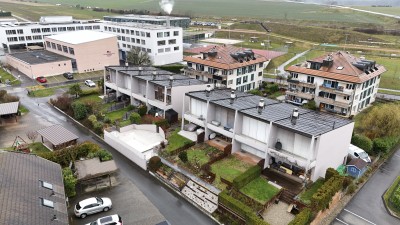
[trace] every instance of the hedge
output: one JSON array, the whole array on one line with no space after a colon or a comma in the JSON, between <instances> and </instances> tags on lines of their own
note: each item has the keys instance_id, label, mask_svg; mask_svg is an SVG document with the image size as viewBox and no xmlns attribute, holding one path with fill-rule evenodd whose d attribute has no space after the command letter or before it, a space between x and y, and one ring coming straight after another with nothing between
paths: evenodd
<instances>
[{"instance_id":1,"label":"hedge","mask_svg":"<svg viewBox=\"0 0 400 225\"><path fill-rule=\"evenodd\" d=\"M159 120L152 123L155 124L157 126L164 128L168 128L170 125L167 119L163 119Z\"/></svg>"},{"instance_id":2,"label":"hedge","mask_svg":"<svg viewBox=\"0 0 400 225\"><path fill-rule=\"evenodd\" d=\"M316 193L312 196L311 201L312 207L317 211L323 210L327 208L331 202L332 198L338 191L342 189L343 185L343 177L341 176L333 176L320 187Z\"/></svg>"},{"instance_id":3,"label":"hedge","mask_svg":"<svg viewBox=\"0 0 400 225\"><path fill-rule=\"evenodd\" d=\"M67 197L72 197L76 195L76 191L75 189L77 181L77 180L74 176L72 170L68 167L67 167L62 170L62 171L64 186Z\"/></svg>"},{"instance_id":4,"label":"hedge","mask_svg":"<svg viewBox=\"0 0 400 225\"><path fill-rule=\"evenodd\" d=\"M400 139L399 137L385 137L381 138L377 138L373 140L373 151L378 154L379 153L386 153L393 149L398 143L399 143Z\"/></svg>"},{"instance_id":5,"label":"hedge","mask_svg":"<svg viewBox=\"0 0 400 225\"><path fill-rule=\"evenodd\" d=\"M312 213L310 209L308 208L306 208L303 210L298 214L295 217L288 225L308 225L311 217L311 213Z\"/></svg>"},{"instance_id":6,"label":"hedge","mask_svg":"<svg viewBox=\"0 0 400 225\"><path fill-rule=\"evenodd\" d=\"M339 176L338 170L337 172L333 167L332 169L331 167L327 169L325 175L325 181L328 181L331 177L338 176Z\"/></svg>"},{"instance_id":7,"label":"hedge","mask_svg":"<svg viewBox=\"0 0 400 225\"><path fill-rule=\"evenodd\" d=\"M400 176L398 176L390 187L386 192L384 195L384 198L385 200L390 202L392 207L398 210L400 210Z\"/></svg>"},{"instance_id":8,"label":"hedge","mask_svg":"<svg viewBox=\"0 0 400 225\"><path fill-rule=\"evenodd\" d=\"M234 179L232 183L235 188L240 189L256 178L260 176L261 172L261 167L257 165L253 166L248 169L243 173Z\"/></svg>"},{"instance_id":9,"label":"hedge","mask_svg":"<svg viewBox=\"0 0 400 225\"><path fill-rule=\"evenodd\" d=\"M352 136L351 143L354 145L364 150L369 154L373 153L372 152L373 143L372 142L369 138L363 135L355 134Z\"/></svg>"},{"instance_id":10,"label":"hedge","mask_svg":"<svg viewBox=\"0 0 400 225\"><path fill-rule=\"evenodd\" d=\"M246 224L251 225L269 225L269 224L260 218L254 213L250 207L232 197L228 194L227 190L223 190L219 195L219 202L221 203L245 219Z\"/></svg>"}]
</instances>

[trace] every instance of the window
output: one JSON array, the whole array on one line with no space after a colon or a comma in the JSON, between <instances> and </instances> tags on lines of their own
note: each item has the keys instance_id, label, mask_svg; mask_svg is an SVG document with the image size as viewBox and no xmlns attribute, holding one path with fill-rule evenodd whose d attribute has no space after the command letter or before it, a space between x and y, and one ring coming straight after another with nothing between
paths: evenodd
<instances>
[{"instance_id":1,"label":"window","mask_svg":"<svg viewBox=\"0 0 400 225\"><path fill-rule=\"evenodd\" d=\"M177 47L174 47L174 51L178 51L179 49L178 45Z\"/></svg>"},{"instance_id":2,"label":"window","mask_svg":"<svg viewBox=\"0 0 400 225\"><path fill-rule=\"evenodd\" d=\"M72 55L74 55L74 48L69 47L69 53Z\"/></svg>"},{"instance_id":3,"label":"window","mask_svg":"<svg viewBox=\"0 0 400 225\"><path fill-rule=\"evenodd\" d=\"M170 32L164 32L164 37L169 37L170 36Z\"/></svg>"},{"instance_id":4,"label":"window","mask_svg":"<svg viewBox=\"0 0 400 225\"><path fill-rule=\"evenodd\" d=\"M57 28L53 27L52 29L51 27L52 32L57 32Z\"/></svg>"},{"instance_id":5,"label":"window","mask_svg":"<svg viewBox=\"0 0 400 225\"><path fill-rule=\"evenodd\" d=\"M128 42L130 42L130 38L129 37L125 37L125 40Z\"/></svg>"},{"instance_id":6,"label":"window","mask_svg":"<svg viewBox=\"0 0 400 225\"><path fill-rule=\"evenodd\" d=\"M22 35L20 38L19 36L19 41L24 41L25 39Z\"/></svg>"},{"instance_id":7,"label":"window","mask_svg":"<svg viewBox=\"0 0 400 225\"><path fill-rule=\"evenodd\" d=\"M30 30L32 31L30 32L35 33L41 33L41 32L40 28L34 28Z\"/></svg>"},{"instance_id":8,"label":"window","mask_svg":"<svg viewBox=\"0 0 400 225\"><path fill-rule=\"evenodd\" d=\"M19 34L23 34L23 30L22 29L18 29L17 32ZM51 29L47 28L45 29L49 29L49 30Z\"/></svg>"},{"instance_id":9,"label":"window","mask_svg":"<svg viewBox=\"0 0 400 225\"><path fill-rule=\"evenodd\" d=\"M126 48L126 44L122 44L122 47Z\"/></svg>"},{"instance_id":10,"label":"window","mask_svg":"<svg viewBox=\"0 0 400 225\"><path fill-rule=\"evenodd\" d=\"M243 83L247 83L248 77L249 76L244 76L243 79Z\"/></svg>"},{"instance_id":11,"label":"window","mask_svg":"<svg viewBox=\"0 0 400 225\"><path fill-rule=\"evenodd\" d=\"M237 75L241 75L242 73L241 74L242 70L240 69L241 68L237 69Z\"/></svg>"},{"instance_id":12,"label":"window","mask_svg":"<svg viewBox=\"0 0 400 225\"><path fill-rule=\"evenodd\" d=\"M96 30L100 30L100 26L98 25L96 25L92 27L94 28L92 29Z\"/></svg>"},{"instance_id":13,"label":"window","mask_svg":"<svg viewBox=\"0 0 400 225\"><path fill-rule=\"evenodd\" d=\"M26 40L32 40L32 37L30 36L26 36Z\"/></svg>"},{"instance_id":14,"label":"window","mask_svg":"<svg viewBox=\"0 0 400 225\"><path fill-rule=\"evenodd\" d=\"M146 32L146 37L150 38L151 37L149 32Z\"/></svg>"},{"instance_id":15,"label":"window","mask_svg":"<svg viewBox=\"0 0 400 225\"><path fill-rule=\"evenodd\" d=\"M141 36L144 37L145 37L145 32L141 31Z\"/></svg>"},{"instance_id":16,"label":"window","mask_svg":"<svg viewBox=\"0 0 400 225\"><path fill-rule=\"evenodd\" d=\"M70 31L75 31L75 27L67 27L67 30Z\"/></svg>"},{"instance_id":17,"label":"window","mask_svg":"<svg viewBox=\"0 0 400 225\"><path fill-rule=\"evenodd\" d=\"M157 45L160 46L166 45L166 41L164 40L163 41L159 41L158 40Z\"/></svg>"},{"instance_id":18,"label":"window","mask_svg":"<svg viewBox=\"0 0 400 225\"><path fill-rule=\"evenodd\" d=\"M135 32L136 36L140 36L139 33L139 31L137 31Z\"/></svg>"},{"instance_id":19,"label":"window","mask_svg":"<svg viewBox=\"0 0 400 225\"><path fill-rule=\"evenodd\" d=\"M314 83L314 77L310 76L307 76L307 83Z\"/></svg>"},{"instance_id":20,"label":"window","mask_svg":"<svg viewBox=\"0 0 400 225\"><path fill-rule=\"evenodd\" d=\"M254 79L254 74L251 74L251 79L249 80L253 81Z\"/></svg>"},{"instance_id":21,"label":"window","mask_svg":"<svg viewBox=\"0 0 400 225\"><path fill-rule=\"evenodd\" d=\"M10 42L14 42L18 41L18 38L16 37L9 37L6 39Z\"/></svg>"},{"instance_id":22,"label":"window","mask_svg":"<svg viewBox=\"0 0 400 225\"><path fill-rule=\"evenodd\" d=\"M125 41L125 36L122 36L121 39L123 41Z\"/></svg>"},{"instance_id":23,"label":"window","mask_svg":"<svg viewBox=\"0 0 400 225\"><path fill-rule=\"evenodd\" d=\"M33 40L41 40L42 38L42 36L40 35L35 35L34 37L33 35Z\"/></svg>"},{"instance_id":24,"label":"window","mask_svg":"<svg viewBox=\"0 0 400 225\"><path fill-rule=\"evenodd\" d=\"M140 39L136 39L136 43L139 44L140 44Z\"/></svg>"},{"instance_id":25,"label":"window","mask_svg":"<svg viewBox=\"0 0 400 225\"><path fill-rule=\"evenodd\" d=\"M14 30L6 30L6 34L9 35L15 35L16 33L16 31Z\"/></svg>"},{"instance_id":26,"label":"window","mask_svg":"<svg viewBox=\"0 0 400 225\"><path fill-rule=\"evenodd\" d=\"M52 49L56 49L56 44L55 43L51 43Z\"/></svg>"},{"instance_id":27,"label":"window","mask_svg":"<svg viewBox=\"0 0 400 225\"><path fill-rule=\"evenodd\" d=\"M84 30L83 26L78 26L77 25L76 30Z\"/></svg>"},{"instance_id":28,"label":"window","mask_svg":"<svg viewBox=\"0 0 400 225\"><path fill-rule=\"evenodd\" d=\"M344 96L344 100L349 100L350 98L350 96Z\"/></svg>"},{"instance_id":29,"label":"window","mask_svg":"<svg viewBox=\"0 0 400 225\"><path fill-rule=\"evenodd\" d=\"M61 31L66 31L66 27L58 27L58 31L63 32Z\"/></svg>"},{"instance_id":30,"label":"window","mask_svg":"<svg viewBox=\"0 0 400 225\"><path fill-rule=\"evenodd\" d=\"M262 76L262 72L259 72L258 75L259 77Z\"/></svg>"},{"instance_id":31,"label":"window","mask_svg":"<svg viewBox=\"0 0 400 225\"><path fill-rule=\"evenodd\" d=\"M43 198L39 198L41 199L41 203L42 205L50 208L54 208L54 202Z\"/></svg>"},{"instance_id":32,"label":"window","mask_svg":"<svg viewBox=\"0 0 400 225\"><path fill-rule=\"evenodd\" d=\"M170 52L171 50L171 48L165 48L165 52Z\"/></svg>"},{"instance_id":33,"label":"window","mask_svg":"<svg viewBox=\"0 0 400 225\"><path fill-rule=\"evenodd\" d=\"M351 84L346 84L346 89L354 89L355 87L355 85Z\"/></svg>"},{"instance_id":34,"label":"window","mask_svg":"<svg viewBox=\"0 0 400 225\"><path fill-rule=\"evenodd\" d=\"M51 48L51 43L48 41L46 41L46 44L47 48Z\"/></svg>"},{"instance_id":35,"label":"window","mask_svg":"<svg viewBox=\"0 0 400 225\"><path fill-rule=\"evenodd\" d=\"M162 48L160 49L158 49L158 53L163 53L164 51L164 49Z\"/></svg>"},{"instance_id":36,"label":"window","mask_svg":"<svg viewBox=\"0 0 400 225\"><path fill-rule=\"evenodd\" d=\"M50 28L42 28L42 31L43 33L47 33L51 31Z\"/></svg>"},{"instance_id":37,"label":"window","mask_svg":"<svg viewBox=\"0 0 400 225\"><path fill-rule=\"evenodd\" d=\"M134 30L130 30L130 34L133 35L135 34L135 31Z\"/></svg>"},{"instance_id":38,"label":"window","mask_svg":"<svg viewBox=\"0 0 400 225\"><path fill-rule=\"evenodd\" d=\"M44 181L40 181L42 186L43 187L48 189L53 190L53 185L49 183Z\"/></svg>"},{"instance_id":39,"label":"window","mask_svg":"<svg viewBox=\"0 0 400 225\"><path fill-rule=\"evenodd\" d=\"M63 50L63 52L69 53L68 52L68 47L66 46L62 46Z\"/></svg>"},{"instance_id":40,"label":"window","mask_svg":"<svg viewBox=\"0 0 400 225\"><path fill-rule=\"evenodd\" d=\"M298 78L298 73L292 73L294 72L290 73L292 78Z\"/></svg>"},{"instance_id":41,"label":"window","mask_svg":"<svg viewBox=\"0 0 400 225\"><path fill-rule=\"evenodd\" d=\"M179 31L174 31L173 34L175 36L179 36Z\"/></svg>"},{"instance_id":42,"label":"window","mask_svg":"<svg viewBox=\"0 0 400 225\"><path fill-rule=\"evenodd\" d=\"M135 43L135 38L131 38L131 42Z\"/></svg>"},{"instance_id":43,"label":"window","mask_svg":"<svg viewBox=\"0 0 400 225\"><path fill-rule=\"evenodd\" d=\"M151 53L151 49L147 48L146 51L149 53Z\"/></svg>"},{"instance_id":44,"label":"window","mask_svg":"<svg viewBox=\"0 0 400 225\"><path fill-rule=\"evenodd\" d=\"M233 84L233 80L228 80L228 85L232 85Z\"/></svg>"},{"instance_id":45,"label":"window","mask_svg":"<svg viewBox=\"0 0 400 225\"><path fill-rule=\"evenodd\" d=\"M131 48L131 45L127 44L127 48Z\"/></svg>"},{"instance_id":46,"label":"window","mask_svg":"<svg viewBox=\"0 0 400 225\"><path fill-rule=\"evenodd\" d=\"M57 49L58 51L62 51L62 48L60 44L57 44Z\"/></svg>"},{"instance_id":47,"label":"window","mask_svg":"<svg viewBox=\"0 0 400 225\"><path fill-rule=\"evenodd\" d=\"M145 40L141 40L141 44L144 45L146 44Z\"/></svg>"},{"instance_id":48,"label":"window","mask_svg":"<svg viewBox=\"0 0 400 225\"><path fill-rule=\"evenodd\" d=\"M237 78L236 84L238 85L241 84L241 77Z\"/></svg>"},{"instance_id":49,"label":"window","mask_svg":"<svg viewBox=\"0 0 400 225\"><path fill-rule=\"evenodd\" d=\"M123 29L122 28L121 33L125 34L125 29Z\"/></svg>"},{"instance_id":50,"label":"window","mask_svg":"<svg viewBox=\"0 0 400 225\"><path fill-rule=\"evenodd\" d=\"M172 39L167 42L170 44L176 44L176 39Z\"/></svg>"},{"instance_id":51,"label":"window","mask_svg":"<svg viewBox=\"0 0 400 225\"><path fill-rule=\"evenodd\" d=\"M86 25L85 30L92 30L92 26L87 26Z\"/></svg>"}]
</instances>

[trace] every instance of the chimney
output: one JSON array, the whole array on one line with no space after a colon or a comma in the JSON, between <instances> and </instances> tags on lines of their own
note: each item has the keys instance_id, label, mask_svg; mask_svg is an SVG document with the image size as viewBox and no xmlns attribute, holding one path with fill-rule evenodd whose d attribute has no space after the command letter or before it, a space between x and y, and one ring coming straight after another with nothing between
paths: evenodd
<instances>
[{"instance_id":1,"label":"chimney","mask_svg":"<svg viewBox=\"0 0 400 225\"><path fill-rule=\"evenodd\" d=\"M172 85L174 78L172 74L169 76L169 83L172 88Z\"/></svg>"},{"instance_id":2,"label":"chimney","mask_svg":"<svg viewBox=\"0 0 400 225\"><path fill-rule=\"evenodd\" d=\"M296 125L297 121L297 120L299 117L299 115L298 108L294 108L293 111L293 112L291 116L291 121L293 125Z\"/></svg>"},{"instance_id":3,"label":"chimney","mask_svg":"<svg viewBox=\"0 0 400 225\"><path fill-rule=\"evenodd\" d=\"M335 129L335 125L336 121L334 121L333 124L332 129Z\"/></svg>"},{"instance_id":4,"label":"chimney","mask_svg":"<svg viewBox=\"0 0 400 225\"><path fill-rule=\"evenodd\" d=\"M138 75L141 75L142 67L138 67Z\"/></svg>"},{"instance_id":5,"label":"chimney","mask_svg":"<svg viewBox=\"0 0 400 225\"><path fill-rule=\"evenodd\" d=\"M258 113L261 114L263 109L264 109L265 105L264 99L260 99L259 103L257 109L258 107Z\"/></svg>"},{"instance_id":6,"label":"chimney","mask_svg":"<svg viewBox=\"0 0 400 225\"><path fill-rule=\"evenodd\" d=\"M230 104L234 104L233 103L236 97L235 91L233 90L231 91L230 100Z\"/></svg>"},{"instance_id":7,"label":"chimney","mask_svg":"<svg viewBox=\"0 0 400 225\"><path fill-rule=\"evenodd\" d=\"M211 85L207 85L206 90L206 97L209 97L211 92Z\"/></svg>"},{"instance_id":8,"label":"chimney","mask_svg":"<svg viewBox=\"0 0 400 225\"><path fill-rule=\"evenodd\" d=\"M155 70L153 73L152 79L153 77L153 80L156 80L157 72Z\"/></svg>"}]
</instances>

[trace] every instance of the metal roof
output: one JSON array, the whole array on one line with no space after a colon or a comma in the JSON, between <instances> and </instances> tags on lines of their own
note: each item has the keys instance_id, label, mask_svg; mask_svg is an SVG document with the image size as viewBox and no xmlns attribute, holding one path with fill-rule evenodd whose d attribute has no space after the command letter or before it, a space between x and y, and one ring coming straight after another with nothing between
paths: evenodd
<instances>
[{"instance_id":1,"label":"metal roof","mask_svg":"<svg viewBox=\"0 0 400 225\"><path fill-rule=\"evenodd\" d=\"M55 125L48 127L36 131L51 143L56 146L70 141L78 139L79 137L74 134L66 129L60 125Z\"/></svg>"},{"instance_id":2,"label":"metal roof","mask_svg":"<svg viewBox=\"0 0 400 225\"><path fill-rule=\"evenodd\" d=\"M115 160L104 161L106 162L101 162L99 158L97 156L96 158L84 160L77 161L75 162L75 166L78 172L78 180L85 180L94 178L106 175L107 174L111 174L117 171L118 169L114 161Z\"/></svg>"},{"instance_id":3,"label":"metal roof","mask_svg":"<svg viewBox=\"0 0 400 225\"><path fill-rule=\"evenodd\" d=\"M1 220L0 224L14 225L18 224L47 225L68 225L68 216L62 174L60 165L35 155L13 152L0 152L0 188L1 192L0 197L0 216ZM41 198L48 200L53 202L54 208L43 206L41 202ZM52 184L53 190L43 187L40 181ZM51 220L55 214L57 220Z\"/></svg>"},{"instance_id":4,"label":"metal roof","mask_svg":"<svg viewBox=\"0 0 400 225\"><path fill-rule=\"evenodd\" d=\"M214 89L210 92L209 96L207 96L206 91L196 91L187 93L186 95L192 97L202 100L207 101L213 101L217 100L226 99L230 98L231 90L232 89ZM249 93L235 91L236 95L236 97L251 96L251 94L247 94Z\"/></svg>"},{"instance_id":5,"label":"metal roof","mask_svg":"<svg viewBox=\"0 0 400 225\"><path fill-rule=\"evenodd\" d=\"M0 116L3 115L5 115L14 114L18 112L19 102L10 102L8 103L1 103L0 106Z\"/></svg>"},{"instance_id":6,"label":"metal roof","mask_svg":"<svg viewBox=\"0 0 400 225\"><path fill-rule=\"evenodd\" d=\"M255 95L249 95L251 96L246 96L235 98L231 105L231 101L229 97L229 99L225 99L213 101L212 102L218 105L235 110L242 110L257 107L259 103L260 99L264 99L264 104L267 105L280 103L278 101L270 99Z\"/></svg>"},{"instance_id":7,"label":"metal roof","mask_svg":"<svg viewBox=\"0 0 400 225\"><path fill-rule=\"evenodd\" d=\"M80 31L76 31L63 33L49 36L45 37L50 40L48 41L54 40L66 43L73 44L79 44L96 41L111 38L117 38L117 35L102 32L96 31L86 30L82 30Z\"/></svg>"},{"instance_id":8,"label":"metal roof","mask_svg":"<svg viewBox=\"0 0 400 225\"><path fill-rule=\"evenodd\" d=\"M261 113L258 113L258 109L256 107L249 109L240 111L243 113L256 118L270 122L274 122L278 120L284 119L290 117L290 116L295 108L299 108L299 114L302 114L307 112L307 110L290 104L285 103L281 103L277 104L273 104L267 105L267 103Z\"/></svg>"},{"instance_id":9,"label":"metal roof","mask_svg":"<svg viewBox=\"0 0 400 225\"><path fill-rule=\"evenodd\" d=\"M186 78L188 79L175 79L172 81L172 87L181 86L198 85L205 85L206 83L206 82L191 78ZM171 85L170 85L171 83L169 79L167 80L151 80L150 83L152 83L166 87L170 87Z\"/></svg>"}]
</instances>

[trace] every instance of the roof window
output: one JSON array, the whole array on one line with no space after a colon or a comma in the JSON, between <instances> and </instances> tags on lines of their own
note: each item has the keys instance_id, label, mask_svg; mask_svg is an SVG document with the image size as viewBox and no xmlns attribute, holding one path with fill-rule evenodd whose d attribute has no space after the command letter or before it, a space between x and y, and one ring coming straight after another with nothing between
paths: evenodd
<instances>
[{"instance_id":1,"label":"roof window","mask_svg":"<svg viewBox=\"0 0 400 225\"><path fill-rule=\"evenodd\" d=\"M42 185L42 187L52 190L53 190L53 185L49 183L44 181L40 181Z\"/></svg>"},{"instance_id":2,"label":"roof window","mask_svg":"<svg viewBox=\"0 0 400 225\"><path fill-rule=\"evenodd\" d=\"M41 198L41 201L42 205L50 208L54 208L54 202L43 198Z\"/></svg>"},{"instance_id":3,"label":"roof window","mask_svg":"<svg viewBox=\"0 0 400 225\"><path fill-rule=\"evenodd\" d=\"M343 70L345 68L342 66L340 66L335 69L339 70Z\"/></svg>"}]
</instances>

